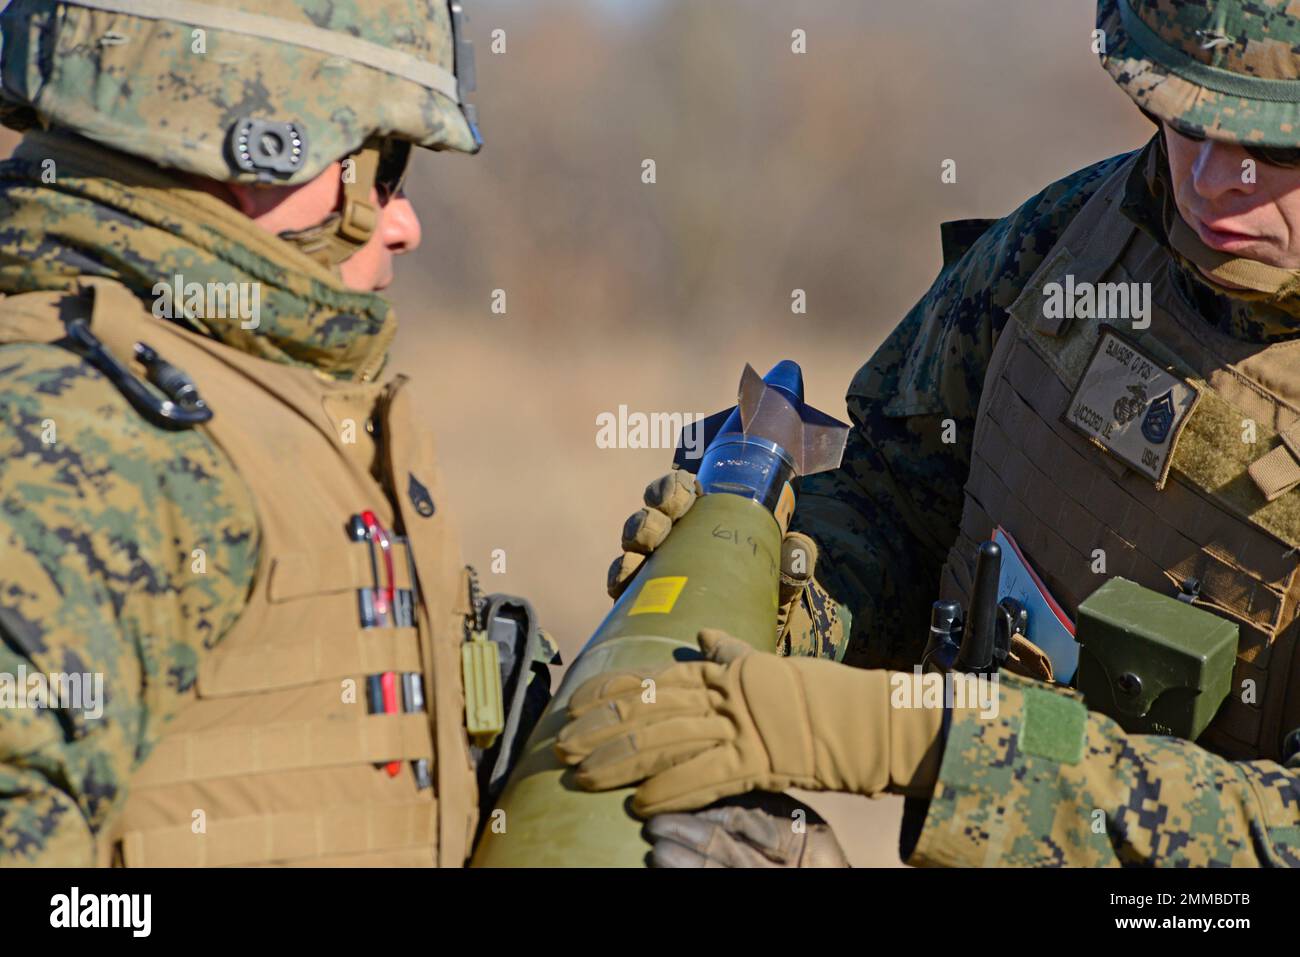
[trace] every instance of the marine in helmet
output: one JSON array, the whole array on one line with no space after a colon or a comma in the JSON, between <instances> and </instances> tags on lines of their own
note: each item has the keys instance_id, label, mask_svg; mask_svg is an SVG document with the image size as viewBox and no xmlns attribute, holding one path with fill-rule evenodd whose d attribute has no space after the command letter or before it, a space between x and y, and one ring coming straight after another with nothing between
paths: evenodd
<instances>
[{"instance_id":1,"label":"marine in helmet","mask_svg":"<svg viewBox=\"0 0 1300 957\"><path fill-rule=\"evenodd\" d=\"M467 736L460 645L483 628L484 601L461 560L428 435L417 424L404 378L384 372L397 317L383 296L395 258L419 246L421 225L401 186L412 146L475 153L481 144L467 94L473 78L459 0L304 3L297 0L13 0L0 16L3 119L25 136L0 173L0 708L0 864L142 865L365 864L462 866L476 832L482 767L493 768L500 739ZM527 688L542 688L552 651L525 614L517 647Z\"/></svg>"},{"instance_id":2,"label":"marine in helmet","mask_svg":"<svg viewBox=\"0 0 1300 957\"><path fill-rule=\"evenodd\" d=\"M672 814L752 789L813 788L908 796L900 853L909 864L946 866L1293 866L1300 856L1300 657L1296 653L1300 591L1300 377L1295 360L1300 322L1300 17L1285 0L1099 0L1096 40L1104 68L1159 128L1142 149L1096 163L1046 187L1003 219L945 224L943 268L931 288L856 375L846 396L854 427L841 469L806 479L792 525L819 545L817 583L853 616L846 664L750 653L719 636L702 636L710 661L677 664L657 677L657 703L643 704L628 677L599 677L577 691L558 748L583 786L602 789L642 780L633 804L643 814L660 814L657 836L682 861L714 865L739 863L733 848L763 846L719 816L711 822ZM1001 529L1069 618L1112 576L1183 601L1235 624L1238 644L1227 694L1206 730L1194 739L1126 730L1067 686L1074 667L1020 634L990 702L907 708L901 697L927 644L933 599L969 600L977 545ZM1143 305L1109 309L1097 292L1136 288Z\"/></svg>"}]
</instances>

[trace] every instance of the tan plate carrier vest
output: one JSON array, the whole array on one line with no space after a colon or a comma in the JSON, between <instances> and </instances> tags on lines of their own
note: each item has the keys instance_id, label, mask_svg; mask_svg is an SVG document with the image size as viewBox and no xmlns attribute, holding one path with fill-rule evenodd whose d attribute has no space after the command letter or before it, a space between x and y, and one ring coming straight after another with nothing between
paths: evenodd
<instances>
[{"instance_id":1,"label":"tan plate carrier vest","mask_svg":"<svg viewBox=\"0 0 1300 957\"><path fill-rule=\"evenodd\" d=\"M1300 420L1300 340L1263 346L1237 341L1215 330L1184 301L1171 282L1172 257L1119 211L1133 159L1118 168L1072 221L1010 309L1012 318L995 344L978 411L960 533L944 568L940 590L943 598L967 601L977 546L999 525L1013 536L1048 588L1069 614L1109 577L1118 575L1170 596L1190 577L1202 583L1198 604L1239 623L1240 638L1232 691L1199 744L1232 759L1279 758L1282 736L1300 724L1300 681L1296 681L1297 547L1300 543L1300 456L1292 456L1283 438ZM1138 332L1124 319L1109 320L1151 356L1198 387L1201 397L1177 438L1163 490L1061 420L1100 336L1101 319L1046 319L1043 287L1071 275L1080 283L1150 282L1150 327ZM1266 455L1283 481L1271 484L1268 500L1247 469ZM1255 443L1243 441L1248 419L1257 429ZM1104 555L1105 574L1093 572L1098 548Z\"/></svg>"},{"instance_id":2,"label":"tan plate carrier vest","mask_svg":"<svg viewBox=\"0 0 1300 957\"><path fill-rule=\"evenodd\" d=\"M405 377L365 384L329 381L310 370L259 359L149 315L136 297L119 284L94 280L91 331L124 366L144 378L132 360L132 344L142 340L191 376L215 414L201 429L227 454L253 495L262 540L253 589L237 622L200 664L193 700L164 730L158 745L132 778L125 810L111 835L100 835L100 862L145 866L301 864L462 866L468 853L476 820L476 787L464 725L459 646L470 601L457 541L440 501L431 440L414 422ZM347 519L368 508L388 530L404 530L418 579L417 628L361 627L357 592L374 585L366 543L347 537ZM52 342L65 334L58 315L59 293L32 293L6 299L0 309L0 342ZM367 715L365 676L388 671L422 673L427 713ZM428 759L434 786L418 790L410 761ZM367 426L379 429L383 485L369 471L376 445ZM398 588L412 587L400 545L394 549ZM375 765L400 759L397 778ZM353 681L354 701L344 701L346 682Z\"/></svg>"}]
</instances>

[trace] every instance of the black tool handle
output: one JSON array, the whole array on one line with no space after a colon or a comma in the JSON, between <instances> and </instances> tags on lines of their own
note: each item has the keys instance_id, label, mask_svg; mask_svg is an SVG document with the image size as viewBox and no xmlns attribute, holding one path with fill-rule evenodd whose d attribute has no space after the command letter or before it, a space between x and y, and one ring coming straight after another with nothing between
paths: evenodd
<instances>
[{"instance_id":1,"label":"black tool handle","mask_svg":"<svg viewBox=\"0 0 1300 957\"><path fill-rule=\"evenodd\" d=\"M922 665L925 670L946 672L951 670L960 646L957 639L961 630L962 607L956 602L948 601L935 601L932 606L930 631L926 647L922 657Z\"/></svg>"}]
</instances>

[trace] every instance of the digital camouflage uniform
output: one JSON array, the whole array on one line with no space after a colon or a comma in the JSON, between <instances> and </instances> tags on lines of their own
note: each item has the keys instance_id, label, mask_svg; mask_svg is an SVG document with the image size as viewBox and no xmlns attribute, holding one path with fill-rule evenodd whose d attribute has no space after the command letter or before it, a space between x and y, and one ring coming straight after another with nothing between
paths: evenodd
<instances>
[{"instance_id":1,"label":"digital camouflage uniform","mask_svg":"<svg viewBox=\"0 0 1300 957\"><path fill-rule=\"evenodd\" d=\"M0 166L0 520L0 674L99 673L105 682L102 717L78 708L18 707L0 696L0 864L107 864L123 829L137 828L137 863L464 863L474 829L474 776L463 725L458 643L473 604L432 484L435 474L395 381L380 377L396 319L384 298L345 287L336 263L367 240L374 216L365 175L358 205L344 207L345 242L336 216L307 241L278 239L180 174L276 185L307 182L376 136L437 149L477 150L472 114L459 102L449 5L410 0L375 3L217 0L209 3L13 0L2 15L4 122L28 132L14 159ZM357 585L371 583L342 508L304 517L305 529L284 526L297 495L329 497L319 477L337 476L395 532L410 524L412 576L399 566L398 584L417 593L411 626L365 635L356 621ZM168 426L142 410L94 359L62 335L94 303L90 330L156 404L163 396L130 354L130 340L141 334L169 359L183 354L216 418L195 427ZM339 684L385 669L424 674L429 710L438 715L367 716L340 699ZM174 321L157 317L158 283L176 276L201 284L250 283L261 290L258 322L177 306ZM290 121L301 138L291 153L284 127L261 158L240 166L233 127L249 120ZM367 426L351 444L332 432L344 407ZM414 764L436 756L433 787L416 790ZM191 835L191 807L207 810L207 845ZM410 758L391 780L380 766L387 757ZM240 473L235 461L262 462L268 474ZM260 437L286 446L256 449Z\"/></svg>"},{"instance_id":2,"label":"digital camouflage uniform","mask_svg":"<svg viewBox=\"0 0 1300 957\"><path fill-rule=\"evenodd\" d=\"M943 268L930 290L856 375L846 396L854 427L841 469L805 480L793 527L812 535L821 547L818 580L853 616L847 662L863 667L911 669L924 647L934 592L918 585L939 582L959 532L981 398L995 347L1012 321L1010 309L1089 199L1131 160L1119 215L1166 251L1170 287L1206 324L1243 344L1285 342L1300 338L1300 301L1293 281L1274 294L1233 294L1204 280L1165 233L1171 210L1160 136L1139 152L1102 161L1052 184L1002 220L946 224ZM903 837L904 859L919 865L1231 866L1300 864L1300 768L1270 760L1278 746L1271 741L1250 760L1229 760L1183 739L1124 733L1112 719L1085 709L1077 694L1004 672L996 719L957 718L949 730L939 778L927 807L911 806ZM1300 145L1297 94L1277 91L1300 74L1300 20L1288 3L1202 0L1102 0L1097 23L1107 38L1104 66L1142 108L1193 135L1285 148ZM1295 673L1280 654L1278 679L1295 685Z\"/></svg>"}]
</instances>

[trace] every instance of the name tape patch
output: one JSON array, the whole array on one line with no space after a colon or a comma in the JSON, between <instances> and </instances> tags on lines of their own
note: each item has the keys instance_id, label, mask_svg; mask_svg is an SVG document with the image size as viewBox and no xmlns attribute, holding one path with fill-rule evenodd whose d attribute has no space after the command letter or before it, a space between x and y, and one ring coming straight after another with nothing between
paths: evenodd
<instances>
[{"instance_id":1,"label":"name tape patch","mask_svg":"<svg viewBox=\"0 0 1300 957\"><path fill-rule=\"evenodd\" d=\"M1103 326L1101 337L1069 403L1063 421L1154 482L1157 489L1164 487L1177 438L1200 397L1198 391L1187 381L1166 371L1159 362L1142 351L1137 345L1110 327Z\"/></svg>"}]
</instances>

